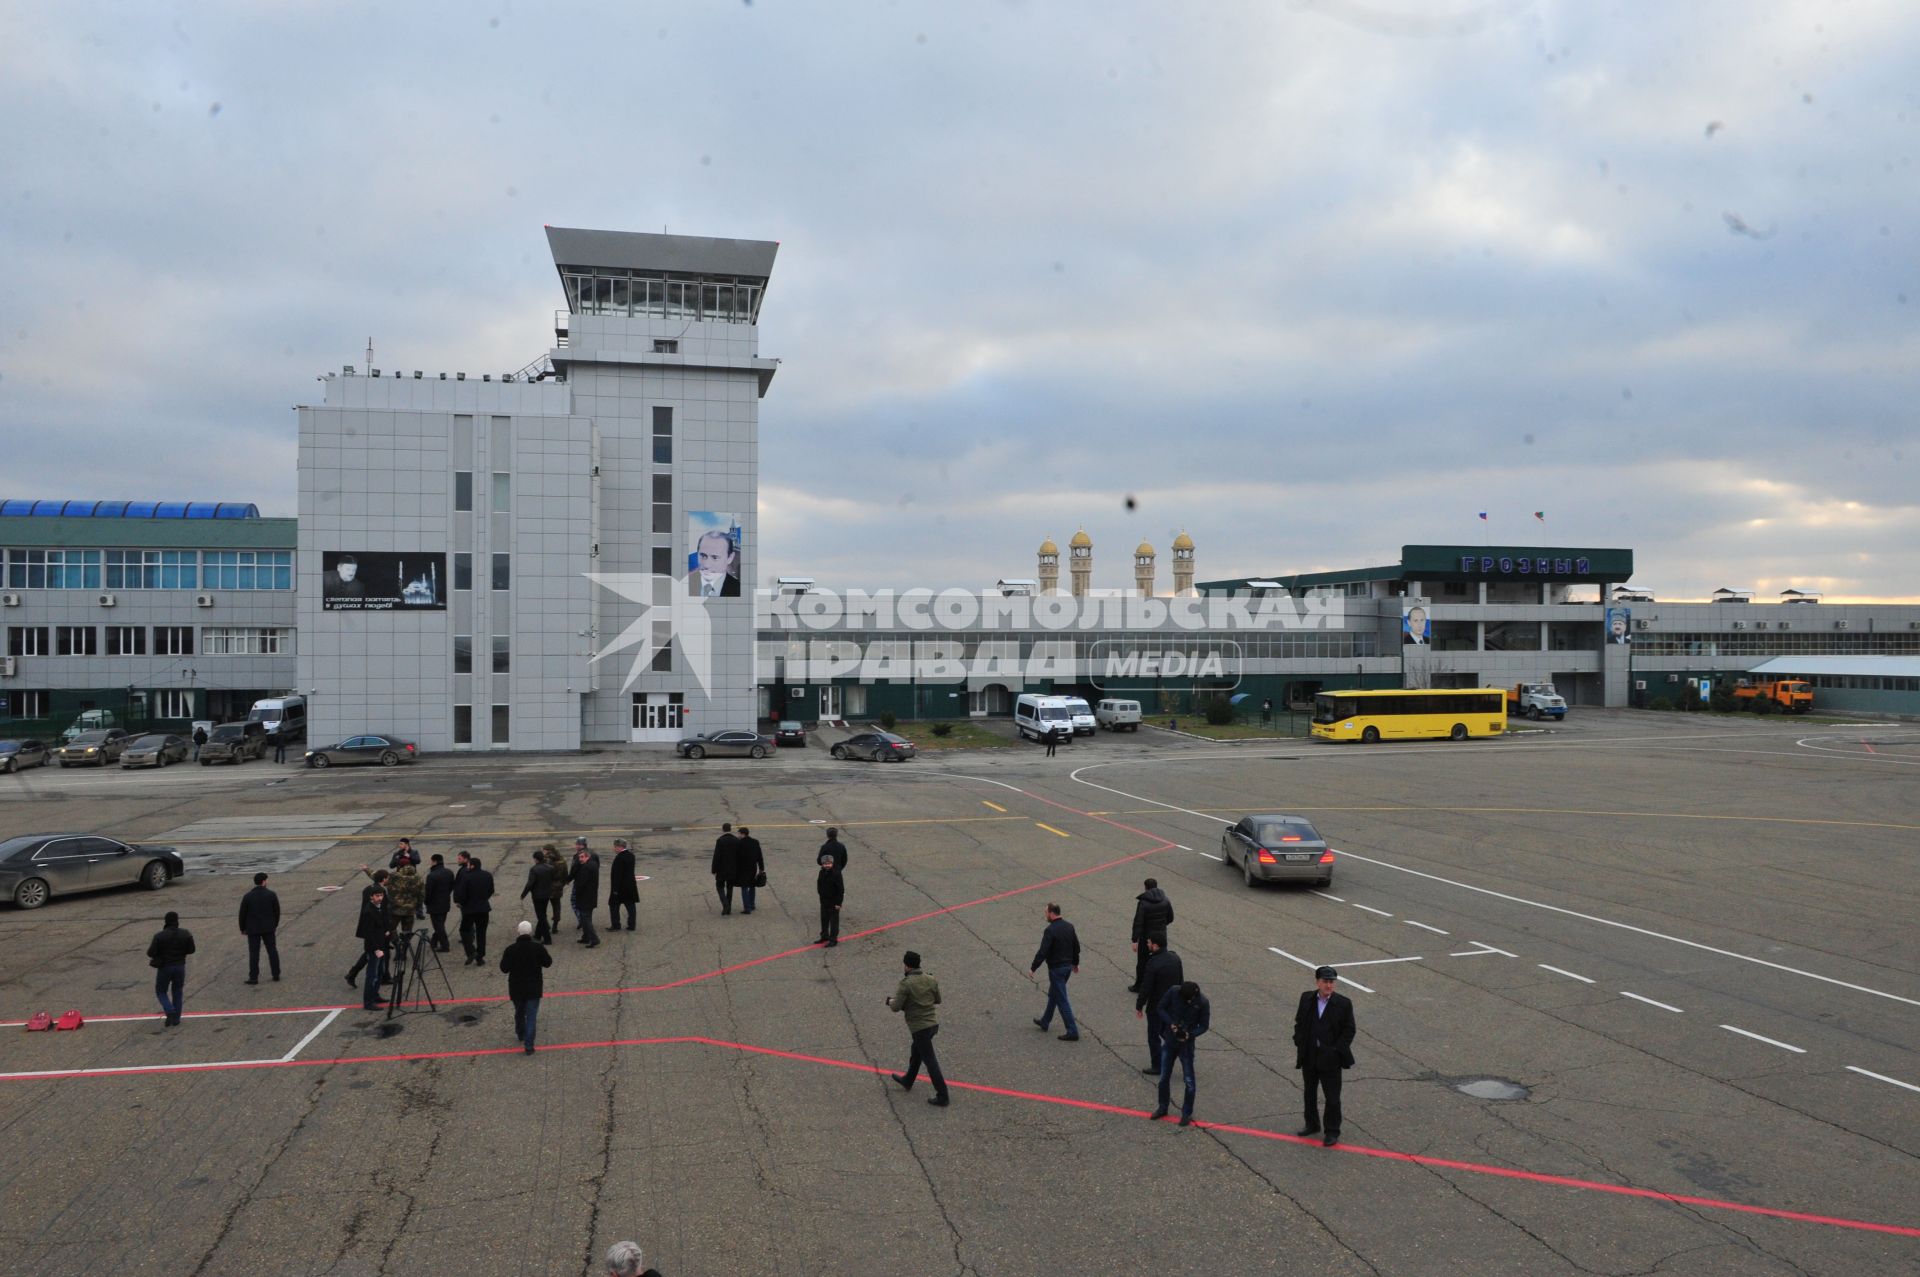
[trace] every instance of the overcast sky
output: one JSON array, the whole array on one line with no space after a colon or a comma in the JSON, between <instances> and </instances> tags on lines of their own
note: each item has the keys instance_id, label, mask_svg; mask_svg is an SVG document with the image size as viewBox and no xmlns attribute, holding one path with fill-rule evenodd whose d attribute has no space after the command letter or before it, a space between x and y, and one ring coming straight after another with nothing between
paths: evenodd
<instances>
[{"instance_id":1,"label":"overcast sky","mask_svg":"<svg viewBox=\"0 0 1920 1277\"><path fill-rule=\"evenodd\" d=\"M294 403L316 399L315 375L361 359L369 334L385 367L504 372L544 353L560 296L542 224L777 239L782 246L762 316L761 351L785 361L761 410L761 570L849 586L980 585L1033 572L1035 546L1085 526L1096 542L1095 585L1127 586L1135 543L1167 544L1180 527L1196 540L1201 578L1386 563L1414 542L1634 547L1639 583L1667 597L1700 597L1720 586L1920 599L1920 168L1920 10L1908 0L1644 4L1389 0L1259 0L1250 4L648 3L593 6L251 4L13 4L0 9L0 106L9 125L0 185L0 496L256 500L268 514L295 514Z\"/></svg>"}]
</instances>

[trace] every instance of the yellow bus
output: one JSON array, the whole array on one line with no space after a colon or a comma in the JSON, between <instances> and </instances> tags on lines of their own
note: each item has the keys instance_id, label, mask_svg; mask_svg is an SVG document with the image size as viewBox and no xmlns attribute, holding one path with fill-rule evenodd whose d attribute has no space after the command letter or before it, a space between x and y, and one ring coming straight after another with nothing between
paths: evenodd
<instances>
[{"instance_id":1,"label":"yellow bus","mask_svg":"<svg viewBox=\"0 0 1920 1277\"><path fill-rule=\"evenodd\" d=\"M1438 739L1466 740L1470 737L1501 736L1507 728L1506 699L1503 689L1472 688L1464 689L1403 689L1324 692L1316 696L1311 731L1315 738L1373 743L1383 740Z\"/></svg>"}]
</instances>

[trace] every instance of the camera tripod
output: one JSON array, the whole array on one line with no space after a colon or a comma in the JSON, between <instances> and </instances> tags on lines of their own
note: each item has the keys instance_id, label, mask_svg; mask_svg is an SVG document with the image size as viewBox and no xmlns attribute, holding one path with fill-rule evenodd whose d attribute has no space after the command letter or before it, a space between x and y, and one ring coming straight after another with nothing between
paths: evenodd
<instances>
[{"instance_id":1,"label":"camera tripod","mask_svg":"<svg viewBox=\"0 0 1920 1277\"><path fill-rule=\"evenodd\" d=\"M424 1003L426 1010L438 1010L430 988L429 973L437 971L450 1001L454 995L437 950L431 942L431 933L424 928L396 935L393 945L394 956L396 960L392 993L387 1010L387 1018L391 1019L405 1009L417 1009L417 1004Z\"/></svg>"}]
</instances>

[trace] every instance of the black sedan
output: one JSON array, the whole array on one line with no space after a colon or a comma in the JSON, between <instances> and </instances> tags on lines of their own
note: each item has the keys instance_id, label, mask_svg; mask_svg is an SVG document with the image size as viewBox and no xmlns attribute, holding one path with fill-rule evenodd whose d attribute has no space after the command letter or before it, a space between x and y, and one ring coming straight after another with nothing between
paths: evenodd
<instances>
[{"instance_id":1,"label":"black sedan","mask_svg":"<svg viewBox=\"0 0 1920 1277\"><path fill-rule=\"evenodd\" d=\"M805 748L807 741L806 728L799 721L786 720L778 723L774 737L777 746L792 745Z\"/></svg>"},{"instance_id":2,"label":"black sedan","mask_svg":"<svg viewBox=\"0 0 1920 1277\"><path fill-rule=\"evenodd\" d=\"M341 742L308 750L305 755L305 763L312 768L325 768L331 766L369 765L393 766L418 760L416 744L388 735L365 734L347 738Z\"/></svg>"},{"instance_id":3,"label":"black sedan","mask_svg":"<svg viewBox=\"0 0 1920 1277\"><path fill-rule=\"evenodd\" d=\"M726 730L700 734L676 743L675 750L679 756L696 760L711 756L745 756L757 759L766 758L772 746L770 739L755 732L739 730Z\"/></svg>"},{"instance_id":4,"label":"black sedan","mask_svg":"<svg viewBox=\"0 0 1920 1277\"><path fill-rule=\"evenodd\" d=\"M0 843L0 898L9 899L21 909L37 909L54 896L135 884L157 891L185 873L185 866L178 852L170 847L130 844L99 835L78 833L20 835Z\"/></svg>"},{"instance_id":5,"label":"black sedan","mask_svg":"<svg viewBox=\"0 0 1920 1277\"><path fill-rule=\"evenodd\" d=\"M172 734L149 734L133 740L120 755L120 764L123 769L137 767L162 767L174 763L185 762L191 753L192 745L186 738Z\"/></svg>"},{"instance_id":6,"label":"black sedan","mask_svg":"<svg viewBox=\"0 0 1920 1277\"><path fill-rule=\"evenodd\" d=\"M911 741L887 731L874 731L857 734L834 745L829 752L834 759L863 759L871 761L904 761L915 756L915 747Z\"/></svg>"},{"instance_id":7,"label":"black sedan","mask_svg":"<svg viewBox=\"0 0 1920 1277\"><path fill-rule=\"evenodd\" d=\"M0 740L0 774L8 774L31 767L46 765L53 755L45 742L33 739Z\"/></svg>"}]
</instances>

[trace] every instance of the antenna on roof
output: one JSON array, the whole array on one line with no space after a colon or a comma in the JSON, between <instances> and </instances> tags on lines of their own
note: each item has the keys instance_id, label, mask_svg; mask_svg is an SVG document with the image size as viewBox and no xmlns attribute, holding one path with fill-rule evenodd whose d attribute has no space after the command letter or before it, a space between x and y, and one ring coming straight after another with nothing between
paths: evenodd
<instances>
[{"instance_id":1,"label":"antenna on roof","mask_svg":"<svg viewBox=\"0 0 1920 1277\"><path fill-rule=\"evenodd\" d=\"M366 364L369 371L369 375L372 375L372 361L374 357L374 352L373 339L369 335L366 353Z\"/></svg>"}]
</instances>

